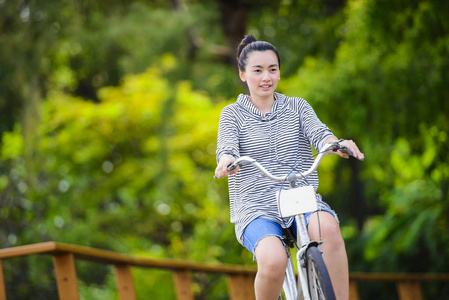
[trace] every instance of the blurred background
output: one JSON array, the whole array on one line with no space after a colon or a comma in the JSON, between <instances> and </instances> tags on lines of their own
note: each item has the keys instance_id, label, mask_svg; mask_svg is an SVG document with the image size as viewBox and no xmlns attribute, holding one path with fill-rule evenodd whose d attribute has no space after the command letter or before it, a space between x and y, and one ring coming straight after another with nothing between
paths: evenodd
<instances>
[{"instance_id":1,"label":"blurred background","mask_svg":"<svg viewBox=\"0 0 449 300\"><path fill-rule=\"evenodd\" d=\"M214 180L216 135L221 109L245 91L237 75L235 48L246 33L274 44L280 52L282 65L278 92L306 99L338 137L355 140L366 156L365 162L326 157L319 169L321 185L319 191L338 213L349 257L350 271L377 272L449 272L449 18L449 2L445 0L269 0L74 1L70 0L0 1L0 248L49 241L55 241L105 249L138 256L184 259L197 262L254 265L251 255L236 241L233 226L229 221L229 207L226 180ZM51 258L34 256L3 261L8 299L57 299ZM81 299L118 299L112 268L80 261L77 266ZM134 269L133 274L139 299L174 299L173 281L169 272ZM197 299L227 299L225 278L196 274L193 289ZM359 286L361 299L395 299L394 284L366 283ZM425 283L423 293L428 300L449 293L449 288L441 283Z\"/></svg>"}]
</instances>

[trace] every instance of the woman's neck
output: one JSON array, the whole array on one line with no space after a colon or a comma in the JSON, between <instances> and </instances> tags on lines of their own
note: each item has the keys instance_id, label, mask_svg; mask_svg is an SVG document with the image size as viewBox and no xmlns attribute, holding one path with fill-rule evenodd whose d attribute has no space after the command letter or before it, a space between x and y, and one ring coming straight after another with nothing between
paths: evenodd
<instances>
[{"instance_id":1,"label":"woman's neck","mask_svg":"<svg viewBox=\"0 0 449 300\"><path fill-rule=\"evenodd\" d=\"M264 98L254 97L250 96L249 98L255 107L263 114L270 112L273 106L274 102L274 95L272 95L272 96Z\"/></svg>"}]
</instances>

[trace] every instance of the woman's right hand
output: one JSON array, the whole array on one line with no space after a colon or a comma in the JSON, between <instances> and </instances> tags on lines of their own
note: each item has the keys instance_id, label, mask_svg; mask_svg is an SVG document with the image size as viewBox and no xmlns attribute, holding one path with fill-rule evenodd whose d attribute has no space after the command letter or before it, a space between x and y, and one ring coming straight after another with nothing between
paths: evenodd
<instances>
[{"instance_id":1,"label":"woman's right hand","mask_svg":"<svg viewBox=\"0 0 449 300\"><path fill-rule=\"evenodd\" d=\"M223 178L229 175L232 175L236 173L239 169L239 167L236 168L229 172L227 171L227 167L235 161L235 158L229 155L223 155L220 159L217 167L215 171L215 176L218 178Z\"/></svg>"}]
</instances>

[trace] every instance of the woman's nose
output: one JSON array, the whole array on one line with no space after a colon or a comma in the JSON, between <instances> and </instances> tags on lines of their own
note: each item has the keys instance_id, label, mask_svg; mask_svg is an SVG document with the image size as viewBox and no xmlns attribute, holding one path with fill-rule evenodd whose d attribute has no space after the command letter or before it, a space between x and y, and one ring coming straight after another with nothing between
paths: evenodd
<instances>
[{"instance_id":1,"label":"woman's nose","mask_svg":"<svg viewBox=\"0 0 449 300\"><path fill-rule=\"evenodd\" d=\"M269 74L266 70L265 72L263 72L262 80L267 81L270 79Z\"/></svg>"}]
</instances>

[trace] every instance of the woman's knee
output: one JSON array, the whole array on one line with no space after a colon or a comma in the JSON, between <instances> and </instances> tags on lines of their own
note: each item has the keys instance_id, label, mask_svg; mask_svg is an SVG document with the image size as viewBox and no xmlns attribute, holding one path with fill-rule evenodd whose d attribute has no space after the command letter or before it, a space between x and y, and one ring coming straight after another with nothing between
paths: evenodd
<instances>
[{"instance_id":1,"label":"woman's knee","mask_svg":"<svg viewBox=\"0 0 449 300\"><path fill-rule=\"evenodd\" d=\"M320 218L317 217L315 212L310 218L309 221L309 234L313 240L319 240L321 233L321 238L327 243L329 243L336 247L344 246L344 240L343 240L338 222L329 214L320 214Z\"/></svg>"},{"instance_id":2,"label":"woman's knee","mask_svg":"<svg viewBox=\"0 0 449 300\"><path fill-rule=\"evenodd\" d=\"M284 273L287 265L287 255L284 246L282 242L278 237L274 236L269 236L259 241L259 242L255 250L255 257L257 261L258 265L258 272L264 274L277 276Z\"/></svg>"}]
</instances>

